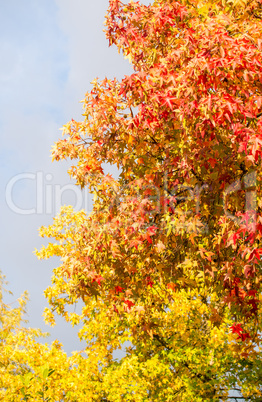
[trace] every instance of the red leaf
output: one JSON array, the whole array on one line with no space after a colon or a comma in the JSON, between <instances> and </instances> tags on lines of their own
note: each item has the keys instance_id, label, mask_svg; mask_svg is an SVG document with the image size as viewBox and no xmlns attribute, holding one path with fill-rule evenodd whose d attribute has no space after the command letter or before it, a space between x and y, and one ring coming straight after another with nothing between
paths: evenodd
<instances>
[{"instance_id":1,"label":"red leaf","mask_svg":"<svg viewBox=\"0 0 262 402\"><path fill-rule=\"evenodd\" d=\"M122 292L123 292L123 288L119 286L116 286L115 288L115 292L118 294Z\"/></svg>"},{"instance_id":2,"label":"red leaf","mask_svg":"<svg viewBox=\"0 0 262 402\"><path fill-rule=\"evenodd\" d=\"M127 304L127 305L129 309L133 306L135 305L132 301L128 300L124 300L124 303Z\"/></svg>"},{"instance_id":3,"label":"red leaf","mask_svg":"<svg viewBox=\"0 0 262 402\"><path fill-rule=\"evenodd\" d=\"M154 283L150 276L148 276L146 277L147 285L148 287L149 285L152 289L152 287Z\"/></svg>"},{"instance_id":4,"label":"red leaf","mask_svg":"<svg viewBox=\"0 0 262 402\"><path fill-rule=\"evenodd\" d=\"M238 335L238 339L242 339L240 340L244 341L249 338L250 338L250 337L249 333L246 332L245 334L243 331L243 327L242 329L241 324L232 324L234 325L229 328L232 330L232 333L237 333Z\"/></svg>"},{"instance_id":5,"label":"red leaf","mask_svg":"<svg viewBox=\"0 0 262 402\"><path fill-rule=\"evenodd\" d=\"M96 276L94 279L93 277L92 283L95 282L97 282L100 287L101 285L101 281L102 281L105 279L101 276L100 275Z\"/></svg>"}]
</instances>

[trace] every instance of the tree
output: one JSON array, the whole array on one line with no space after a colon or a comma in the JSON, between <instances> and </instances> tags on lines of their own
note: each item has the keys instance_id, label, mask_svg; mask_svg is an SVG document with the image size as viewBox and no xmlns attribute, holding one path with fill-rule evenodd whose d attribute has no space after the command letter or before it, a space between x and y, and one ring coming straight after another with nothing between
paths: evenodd
<instances>
[{"instance_id":1,"label":"tree","mask_svg":"<svg viewBox=\"0 0 262 402\"><path fill-rule=\"evenodd\" d=\"M58 243L51 243L36 254L42 259L55 255L62 257L62 265L54 270L53 285L45 291L52 309L46 311L46 318L52 322L54 310L74 324L82 320L84 325L79 335L86 339L89 350L98 355L104 369L103 383L111 386L104 392L109 401L143 400L226 400L229 388L237 387L249 401L261 398L260 378L261 284L261 209L262 79L261 56L262 6L260 1L189 1L157 0L148 7L132 1L126 5L117 0L111 0L106 18L106 34L110 45L115 44L134 66L134 73L119 82L115 79L94 80L91 92L86 94L84 102L84 122L71 121L64 126L65 139L58 141L53 149L53 158L57 160L69 158L78 161L68 172L81 187L87 186L94 197L93 211L88 217L84 211L77 212L65 207L49 228L41 228L41 235L54 238ZM113 362L112 351L128 340L132 343L127 354L119 363ZM103 163L115 164L121 173L117 179L103 173ZM81 315L68 314L66 307L80 300L85 303ZM115 388L112 379L117 379Z\"/></svg>"},{"instance_id":2,"label":"tree","mask_svg":"<svg viewBox=\"0 0 262 402\"><path fill-rule=\"evenodd\" d=\"M0 401L8 402L23 401L67 402L78 401L97 400L92 396L96 396L100 375L95 360L92 362L79 353L73 353L71 357L67 357L66 353L62 349L62 345L57 341L53 342L52 345L44 344L38 341L38 338L48 335L37 329L28 328L22 325L24 321L23 316L25 312L26 302L28 297L26 293L18 299L18 306L14 308L4 303L3 297L4 285L4 278L0 273L0 321L1 325L0 330Z\"/></svg>"}]
</instances>

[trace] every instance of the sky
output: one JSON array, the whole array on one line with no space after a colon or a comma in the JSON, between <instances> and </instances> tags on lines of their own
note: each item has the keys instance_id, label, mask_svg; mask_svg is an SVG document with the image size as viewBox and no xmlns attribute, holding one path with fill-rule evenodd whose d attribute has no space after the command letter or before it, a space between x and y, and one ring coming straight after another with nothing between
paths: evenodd
<instances>
[{"instance_id":1,"label":"sky","mask_svg":"<svg viewBox=\"0 0 262 402\"><path fill-rule=\"evenodd\" d=\"M46 241L38 236L38 227L52 224L52 219L58 212L61 205L70 204L77 209L85 208L90 213L92 206L92 201L89 195L76 187L67 174L67 170L70 166L69 162L51 162L50 151L51 147L61 136L60 128L72 118L78 120L82 119L82 106L80 102L91 88L90 82L96 77L121 78L133 72L129 62L119 55L116 48L109 47L103 31L104 16L108 7L108 0L48 0L42 1L28 0L1 2L0 27L0 51L1 55L0 72L0 176L1 258L0 269L9 283L7 288L13 292L13 298L8 297L8 302L17 299L26 289L29 293L30 299L27 308L27 317L30 327L40 328L50 333L49 343L56 339L63 343L66 353L85 347L77 339L77 330L59 318L55 327L45 326L42 315L43 311L48 304L42 292L51 284L52 269L59 266L59 260L54 258L46 261L39 261L33 253L35 248L39 249ZM149 0L144 0L140 3L149 4Z\"/></svg>"}]
</instances>

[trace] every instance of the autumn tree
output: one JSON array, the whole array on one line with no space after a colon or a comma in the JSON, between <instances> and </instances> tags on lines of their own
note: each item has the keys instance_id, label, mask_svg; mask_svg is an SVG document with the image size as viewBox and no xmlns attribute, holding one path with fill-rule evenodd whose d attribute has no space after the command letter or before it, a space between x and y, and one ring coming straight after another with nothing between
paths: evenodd
<instances>
[{"instance_id":1,"label":"autumn tree","mask_svg":"<svg viewBox=\"0 0 262 402\"><path fill-rule=\"evenodd\" d=\"M54 270L53 285L45 291L52 309L46 311L46 317L52 324L54 311L62 315L74 325L81 320L83 325L79 335L86 340L89 352L98 356L104 373L101 389L108 401L183 401L226 400L230 389L236 388L246 400L261 400L260 334L261 330L261 221L262 67L261 63L262 3L258 0L189 1L157 0L149 7L132 1L128 4L111 0L106 18L106 36L133 65L134 73L119 81L112 79L94 80L92 89L84 98L84 118L82 122L71 121L64 126L64 139L58 141L53 149L53 159L58 160L69 158L77 160L68 173L82 187L86 186L94 196L93 212L89 215L65 207L49 228L41 228L41 236L53 237L55 241L36 253L41 259L56 255L61 257L62 265ZM121 362L115 362L111 353L127 341L132 342ZM103 173L103 163L115 164L121 173L117 179ZM81 315L69 314L66 307L81 300L85 303Z\"/></svg>"},{"instance_id":2,"label":"autumn tree","mask_svg":"<svg viewBox=\"0 0 262 402\"><path fill-rule=\"evenodd\" d=\"M97 390L100 385L102 375L100 373L95 359L91 360L87 360L83 354L75 352L70 357L62 350L62 346L58 341L54 341L51 345L41 342L39 338L48 336L38 329L34 329L27 326L24 317L28 296L25 292L17 301L17 307L12 307L4 302L5 281L3 276L0 272L0 401L7 402L27 401L38 402L70 402L94 400L96 395L100 395Z\"/></svg>"}]
</instances>

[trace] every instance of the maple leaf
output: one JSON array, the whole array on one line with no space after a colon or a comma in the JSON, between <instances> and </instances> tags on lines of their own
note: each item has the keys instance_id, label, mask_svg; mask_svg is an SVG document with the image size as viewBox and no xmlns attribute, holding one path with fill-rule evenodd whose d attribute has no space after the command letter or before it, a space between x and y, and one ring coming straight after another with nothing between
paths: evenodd
<instances>
[{"instance_id":1,"label":"maple leaf","mask_svg":"<svg viewBox=\"0 0 262 402\"><path fill-rule=\"evenodd\" d=\"M94 282L98 283L99 286L101 286L101 281L104 281L104 278L102 276L98 275L96 277L92 279L92 282Z\"/></svg>"},{"instance_id":2,"label":"maple leaf","mask_svg":"<svg viewBox=\"0 0 262 402\"><path fill-rule=\"evenodd\" d=\"M115 288L115 292L118 294L124 291L124 288L120 287L121 286L116 286Z\"/></svg>"},{"instance_id":3,"label":"maple leaf","mask_svg":"<svg viewBox=\"0 0 262 402\"><path fill-rule=\"evenodd\" d=\"M166 246L165 248L164 242L163 244L160 240L156 245L155 248L156 246L157 252L161 253L159 252L162 252L164 249L165 251Z\"/></svg>"},{"instance_id":4,"label":"maple leaf","mask_svg":"<svg viewBox=\"0 0 262 402\"><path fill-rule=\"evenodd\" d=\"M156 226L151 226L147 228L147 232L150 236L155 235L157 228Z\"/></svg>"},{"instance_id":5,"label":"maple leaf","mask_svg":"<svg viewBox=\"0 0 262 402\"><path fill-rule=\"evenodd\" d=\"M173 291L175 291L177 285L173 283L168 283L167 286L167 288Z\"/></svg>"},{"instance_id":6,"label":"maple leaf","mask_svg":"<svg viewBox=\"0 0 262 402\"><path fill-rule=\"evenodd\" d=\"M128 309L132 309L130 308L135 305L132 301L126 299L125 301L124 299L124 303L128 306Z\"/></svg>"},{"instance_id":7,"label":"maple leaf","mask_svg":"<svg viewBox=\"0 0 262 402\"><path fill-rule=\"evenodd\" d=\"M150 276L147 276L146 279L147 286L150 286L152 289L152 287L154 284L154 283Z\"/></svg>"},{"instance_id":8,"label":"maple leaf","mask_svg":"<svg viewBox=\"0 0 262 402\"><path fill-rule=\"evenodd\" d=\"M244 331L241 325L242 324L235 324L237 323L233 324L234 325L230 327L230 328L233 334L234 333L238 334L238 339L241 339L242 341L246 341L245 340L250 338L250 334L249 333L245 333L242 331Z\"/></svg>"}]
</instances>

